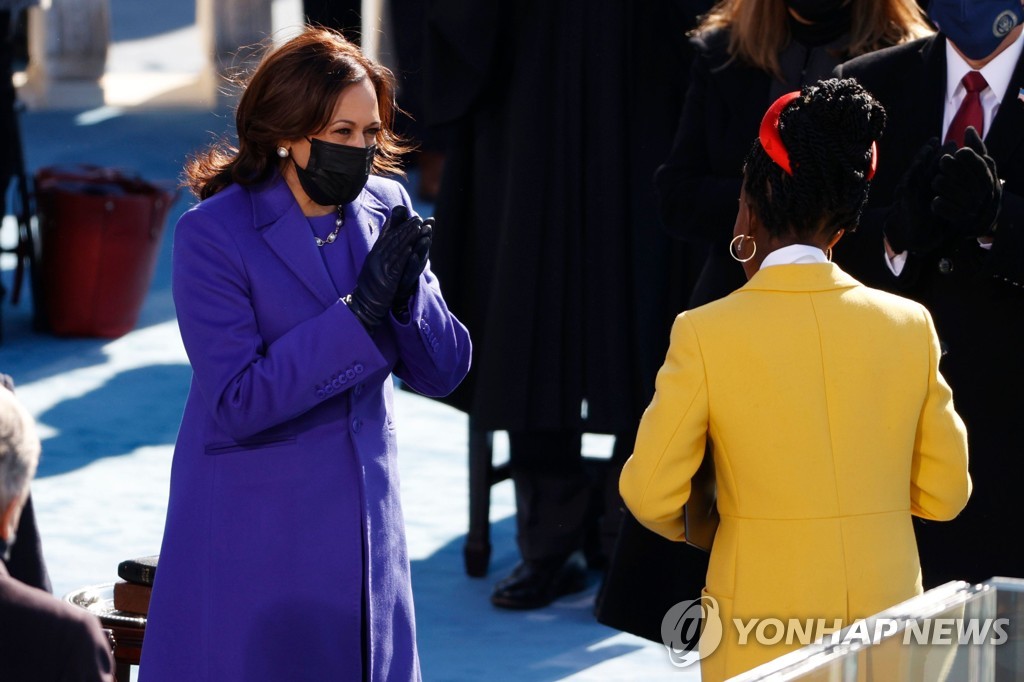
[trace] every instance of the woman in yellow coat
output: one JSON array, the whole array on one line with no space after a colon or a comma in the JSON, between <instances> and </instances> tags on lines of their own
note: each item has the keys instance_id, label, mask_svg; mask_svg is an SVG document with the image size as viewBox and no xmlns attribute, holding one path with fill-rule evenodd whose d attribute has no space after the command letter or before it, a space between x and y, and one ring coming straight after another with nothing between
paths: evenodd
<instances>
[{"instance_id":1,"label":"woman in yellow coat","mask_svg":"<svg viewBox=\"0 0 1024 682\"><path fill-rule=\"evenodd\" d=\"M720 521L711 554L704 595L715 598L723 626L722 642L712 654L702 641L702 680L710 682L732 676L800 646L797 639L771 646L759 644L752 630L744 642L735 620L748 627L751 618L850 623L921 593L921 575L911 516L945 521L958 515L970 495L965 429L953 406L951 391L938 371L940 347L929 313L918 303L863 286L825 257L846 230L855 230L878 155L874 144L884 128L884 109L853 80L829 80L780 98L767 114L747 159L732 249L750 281L732 295L680 315L674 323L668 356L657 378L656 395L642 419L634 451L621 474L620 489L627 506L642 524L672 540L684 540L683 507L709 440L712 446Z\"/></svg>"}]
</instances>

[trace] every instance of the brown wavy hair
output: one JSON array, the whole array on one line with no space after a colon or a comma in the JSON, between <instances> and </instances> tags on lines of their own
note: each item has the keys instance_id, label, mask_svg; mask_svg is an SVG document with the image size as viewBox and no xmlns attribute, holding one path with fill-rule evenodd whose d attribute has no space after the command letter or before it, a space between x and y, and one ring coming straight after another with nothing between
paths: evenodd
<instances>
[{"instance_id":1,"label":"brown wavy hair","mask_svg":"<svg viewBox=\"0 0 1024 682\"><path fill-rule=\"evenodd\" d=\"M280 141L307 136L324 128L328 123L339 95L346 87L369 78L376 92L381 126L376 138L377 151L371 172L382 175L403 175L400 156L413 148L393 131L394 116L399 109L395 100L395 77L387 68L366 57L356 45L334 30L312 27L275 50L268 50L243 88L236 112L237 148L222 140L189 158L184 171L184 184L200 199L208 198L233 183L245 185L258 183L268 178L281 162L275 151Z\"/></svg>"},{"instance_id":2,"label":"brown wavy hair","mask_svg":"<svg viewBox=\"0 0 1024 682\"><path fill-rule=\"evenodd\" d=\"M788 18L788 9L784 0L720 0L702 19L691 35L699 34L712 29L729 29L729 55L782 79L778 56L791 40ZM852 23L848 44L843 54L850 58L926 36L934 32L915 0L846 0L852 7Z\"/></svg>"}]
</instances>

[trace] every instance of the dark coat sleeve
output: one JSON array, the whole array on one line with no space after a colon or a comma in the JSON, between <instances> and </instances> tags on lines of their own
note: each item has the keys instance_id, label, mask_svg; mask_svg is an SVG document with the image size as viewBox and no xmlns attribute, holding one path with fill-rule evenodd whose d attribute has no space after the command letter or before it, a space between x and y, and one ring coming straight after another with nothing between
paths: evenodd
<instances>
[{"instance_id":1,"label":"dark coat sleeve","mask_svg":"<svg viewBox=\"0 0 1024 682\"><path fill-rule=\"evenodd\" d=\"M499 44L504 17L503 2L466 3L462 0L428 0L426 12L426 33L424 49L424 102L427 125L439 126L456 122L467 114L486 87L495 77L495 62L500 55Z\"/></svg>"},{"instance_id":2,"label":"dark coat sleeve","mask_svg":"<svg viewBox=\"0 0 1024 682\"><path fill-rule=\"evenodd\" d=\"M708 243L720 240L723 225L732 225L741 184L741 168L733 168L724 173L718 159L714 158L714 144L721 133L723 106L718 97L718 90L711 84L716 51L703 39L695 38L692 43L695 53L683 110L669 156L655 173L655 182L658 192L664 226L672 236L699 243Z\"/></svg>"},{"instance_id":3,"label":"dark coat sleeve","mask_svg":"<svg viewBox=\"0 0 1024 682\"><path fill-rule=\"evenodd\" d=\"M110 644L103 632L96 616L84 609L61 601L47 593L24 584L11 577L0 566L0 630L3 655L0 659L0 680L52 680L56 682L113 682L113 663Z\"/></svg>"},{"instance_id":4,"label":"dark coat sleeve","mask_svg":"<svg viewBox=\"0 0 1024 682\"><path fill-rule=\"evenodd\" d=\"M856 232L847 234L836 248L836 260L849 272L866 284L890 291L909 293L916 284L922 268L922 258L910 253L899 277L887 266L883 237L885 223L892 210L897 186L912 159L931 136L938 135L942 117L941 100L937 102L940 110L926 114L920 110L912 117L905 115L904 98L920 102L927 102L928 79L923 75L930 70L922 61L927 53L918 42L867 54L839 65L833 73L834 77L855 79L886 107L888 118L886 128L879 143L879 168L870 188L868 202L863 212Z\"/></svg>"},{"instance_id":5,"label":"dark coat sleeve","mask_svg":"<svg viewBox=\"0 0 1024 682\"><path fill-rule=\"evenodd\" d=\"M1008 190L1004 189L1000 216L989 260L989 268L992 276L1017 287L1024 287L1024 197Z\"/></svg>"},{"instance_id":6,"label":"dark coat sleeve","mask_svg":"<svg viewBox=\"0 0 1024 682\"><path fill-rule=\"evenodd\" d=\"M674 236L692 242L717 246L728 243L736 214L744 160L757 133L758 125L768 103L771 78L768 73L734 60L728 53L728 32L718 30L693 38L692 47L695 52L685 102L669 156L654 174L665 228Z\"/></svg>"},{"instance_id":7,"label":"dark coat sleeve","mask_svg":"<svg viewBox=\"0 0 1024 682\"><path fill-rule=\"evenodd\" d=\"M87 617L63 620L59 629L60 644L54 648L54 653L60 672L54 679L63 682L113 682L113 667L109 643L94 616L83 613Z\"/></svg>"}]
</instances>

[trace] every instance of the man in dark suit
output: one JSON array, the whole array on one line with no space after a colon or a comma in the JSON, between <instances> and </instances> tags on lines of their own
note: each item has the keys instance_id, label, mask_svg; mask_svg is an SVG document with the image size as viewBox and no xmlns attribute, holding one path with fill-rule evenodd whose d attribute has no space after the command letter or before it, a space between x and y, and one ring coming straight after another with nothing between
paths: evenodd
<instances>
[{"instance_id":1,"label":"man in dark suit","mask_svg":"<svg viewBox=\"0 0 1024 682\"><path fill-rule=\"evenodd\" d=\"M980 581L995 575L1024 576L1022 553L1006 547L1010 534L1024 522L1024 509L1015 501L1024 469L1016 427L1019 417L1015 399L1024 370L1024 169L1024 44L1021 38L1024 11L1019 0L931 0L928 13L941 32L935 36L860 57L837 67L836 76L856 78L886 107L888 128L879 144L879 164L859 233L838 249L835 259L865 282L922 301L933 315L944 350L940 368L953 389L955 404L968 428L974 493L964 512L950 524L921 523L916 527L926 587L957 579Z\"/></svg>"},{"instance_id":2,"label":"man in dark suit","mask_svg":"<svg viewBox=\"0 0 1024 682\"><path fill-rule=\"evenodd\" d=\"M0 679L75 682L113 682L111 651L96 618L87 612L60 601L44 591L25 585L9 575L4 565L0 562ZM0 555L5 554L15 540L15 533L38 460L40 445L31 418L6 388L0 387Z\"/></svg>"}]
</instances>

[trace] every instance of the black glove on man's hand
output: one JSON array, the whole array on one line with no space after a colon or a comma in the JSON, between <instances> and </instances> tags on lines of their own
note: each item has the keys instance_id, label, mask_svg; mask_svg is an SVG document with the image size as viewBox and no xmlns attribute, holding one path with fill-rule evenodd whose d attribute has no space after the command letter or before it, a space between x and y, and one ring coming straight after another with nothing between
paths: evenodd
<instances>
[{"instance_id":1,"label":"black glove on man's hand","mask_svg":"<svg viewBox=\"0 0 1024 682\"><path fill-rule=\"evenodd\" d=\"M420 233L422 222L418 216L409 217L408 210L403 206L397 206L382 229L380 235L367 256L359 273L355 288L350 296L346 297L347 304L369 333L373 333L379 325L392 306L405 268Z\"/></svg>"},{"instance_id":2,"label":"black glove on man's hand","mask_svg":"<svg viewBox=\"0 0 1024 682\"><path fill-rule=\"evenodd\" d=\"M937 247L946 236L945 226L934 216L931 208L935 193L931 185L938 168L938 161L944 150L953 151L956 147L952 145L940 148L938 138L931 138L918 152L900 181L895 191L895 202L885 220L884 233L891 248L896 252L912 251L920 253L930 251Z\"/></svg>"},{"instance_id":3,"label":"black glove on man's hand","mask_svg":"<svg viewBox=\"0 0 1024 682\"><path fill-rule=\"evenodd\" d=\"M932 183L936 196L932 203L932 213L945 220L952 226L955 233L963 237L976 237L992 235L1001 207L1002 189L994 159L987 154L986 146L974 128L970 127L966 130L964 146L951 154L944 154L939 161L939 171Z\"/></svg>"},{"instance_id":4,"label":"black glove on man's hand","mask_svg":"<svg viewBox=\"0 0 1024 682\"><path fill-rule=\"evenodd\" d=\"M419 236L412 246L412 251L405 266L397 292L393 307L396 312L403 312L407 311L408 302L417 289L420 276L424 269L427 261L432 240L432 230L435 220L429 216L421 225Z\"/></svg>"}]
</instances>

